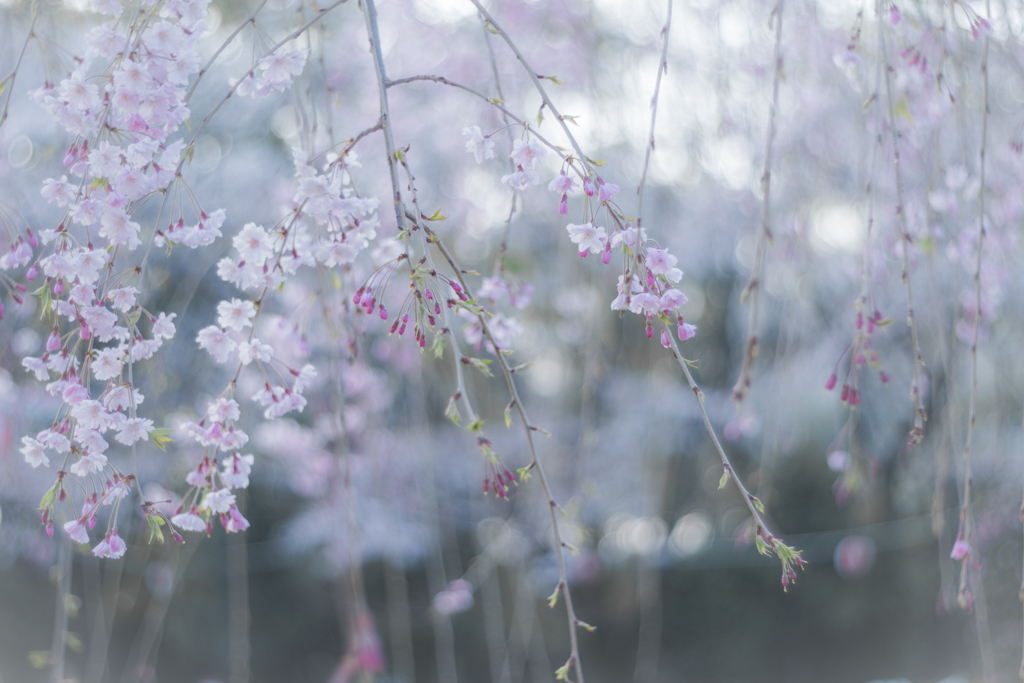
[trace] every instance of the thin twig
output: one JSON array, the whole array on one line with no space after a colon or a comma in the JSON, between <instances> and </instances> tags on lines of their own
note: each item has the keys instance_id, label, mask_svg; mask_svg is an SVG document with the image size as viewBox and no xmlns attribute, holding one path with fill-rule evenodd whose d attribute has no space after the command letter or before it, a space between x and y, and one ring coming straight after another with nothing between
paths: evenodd
<instances>
[{"instance_id":1,"label":"thin twig","mask_svg":"<svg viewBox=\"0 0 1024 683\"><path fill-rule=\"evenodd\" d=\"M548 479L543 466L538 457L533 439L533 432L536 428L527 415L510 368L503 352L487 323L486 316L481 312L477 317L485 335L493 347L511 396L523 426L531 456L530 467L536 470L545 495L547 499L554 538L554 548L558 562L560 579L555 595L560 591L564 592L569 629L571 654L568 664L575 668L578 683L584 683L584 680L578 646L577 627L582 624L576 616L568 583L564 554L564 549L555 512L556 508L560 509L552 496ZM475 299L470 288L463 275L464 271L458 264L446 246L434 232L426 228L429 232L431 241L439 250L454 272L465 293L471 300Z\"/></svg>"},{"instance_id":2,"label":"thin twig","mask_svg":"<svg viewBox=\"0 0 1024 683\"><path fill-rule=\"evenodd\" d=\"M637 192L638 199L637 218L637 228L641 229L642 225L644 190L651 154L655 147L655 126L658 102L663 74L667 74L668 65L667 60L669 37L672 15L673 0L667 0L667 7L666 22L661 31L662 43L662 51L656 78L655 89L650 103L651 115L651 120L642 173Z\"/></svg>"},{"instance_id":3,"label":"thin twig","mask_svg":"<svg viewBox=\"0 0 1024 683\"><path fill-rule=\"evenodd\" d=\"M909 435L909 444L919 444L923 436L924 423L927 419L920 393L920 377L924 362L920 351L913 299L913 292L910 274L910 249L913 240L907 228L900 167L899 136L897 131L891 79L892 68L889 62L884 31L884 24L881 1L876 4L876 13L878 17L878 36L879 52L883 61L885 80L889 126L893 150L896 196L896 212L901 235L902 267L902 279L907 290L908 310L907 318L912 340L912 376L911 397L915 411L913 426Z\"/></svg>"},{"instance_id":4,"label":"thin twig","mask_svg":"<svg viewBox=\"0 0 1024 683\"><path fill-rule=\"evenodd\" d=\"M494 98L490 98L476 90L462 84L443 77L430 75L418 75L394 80L387 80L385 85L389 88L395 86L418 81L425 81L439 83L460 89L481 99L497 109L517 124L525 127L529 127L528 123L513 114ZM568 159L562 149L548 140L531 128L529 133L556 154L564 161Z\"/></svg>"},{"instance_id":5,"label":"thin twig","mask_svg":"<svg viewBox=\"0 0 1024 683\"><path fill-rule=\"evenodd\" d=\"M185 96L183 100L187 103L201 80L215 61L245 26L255 23L255 17L266 4L269 0L262 0L246 19L238 25L234 31L230 34L200 70Z\"/></svg>"},{"instance_id":6,"label":"thin twig","mask_svg":"<svg viewBox=\"0 0 1024 683\"><path fill-rule=\"evenodd\" d=\"M961 560L961 573L958 600L961 606L970 605L968 575L971 563L976 562L971 544L970 502L973 483L972 464L972 443L976 419L977 367L977 347L982 314L981 303L981 283L982 257L985 232L985 165L989 103L989 89L988 66L989 39L986 34L983 50L981 69L983 79L983 105L981 139L979 157L979 184L978 195L979 219L976 264L973 280L975 305L970 352L970 373L969 416L963 457L965 466L964 491L960 516L960 532L957 539L962 538L968 550ZM990 2L986 0L986 14L991 17Z\"/></svg>"},{"instance_id":7,"label":"thin twig","mask_svg":"<svg viewBox=\"0 0 1024 683\"><path fill-rule=\"evenodd\" d=\"M773 157L773 145L776 133L779 88L783 67L782 44L782 20L784 0L778 0L770 16L776 24L773 85L766 138L764 169L761 177L762 201L759 230L755 252L755 257L749 280L741 296L741 301L749 298L748 328L744 356L739 376L732 390L732 398L737 404L741 403L751 388L751 370L759 349L758 331L759 327L760 296L765 276L766 253L773 236L769 223L770 207L771 173Z\"/></svg>"},{"instance_id":8,"label":"thin twig","mask_svg":"<svg viewBox=\"0 0 1024 683\"><path fill-rule=\"evenodd\" d=\"M24 42L13 70L5 80L7 80L6 84L7 92L2 113L0 113L0 125L1 127L8 117L8 109L17 75L23 58L31 38L34 37L34 29L38 16L38 0L34 0L31 7L32 19Z\"/></svg>"},{"instance_id":9,"label":"thin twig","mask_svg":"<svg viewBox=\"0 0 1024 683\"><path fill-rule=\"evenodd\" d=\"M591 173L596 174L589 160L583 153L579 145L541 83L537 73L526 60L507 32L499 26L492 16L481 4L479 0L470 0L478 11L506 42L526 71L541 97L543 102L558 122L568 140L578 156L580 163Z\"/></svg>"},{"instance_id":10,"label":"thin twig","mask_svg":"<svg viewBox=\"0 0 1024 683\"><path fill-rule=\"evenodd\" d=\"M510 188L511 198L511 204L502 240L499 246L498 255L496 259L496 275L500 278L504 268L504 257L507 250L511 227L512 219L516 213L518 193L514 188ZM502 88L497 62L491 38L491 33L488 29L486 21L481 14L480 19L485 43L487 47L495 83L495 89L500 100L504 102L505 98ZM503 120L505 124L505 129L509 139L510 149L514 144L514 137L509 121L509 115L503 112ZM516 164L510 156L508 161L511 173L516 171Z\"/></svg>"}]
</instances>

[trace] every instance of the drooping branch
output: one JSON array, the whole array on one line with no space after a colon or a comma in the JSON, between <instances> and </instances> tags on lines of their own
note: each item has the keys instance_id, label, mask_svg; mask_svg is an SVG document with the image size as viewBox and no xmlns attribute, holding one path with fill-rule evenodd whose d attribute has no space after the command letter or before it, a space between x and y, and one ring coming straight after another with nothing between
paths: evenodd
<instances>
[{"instance_id":1,"label":"drooping branch","mask_svg":"<svg viewBox=\"0 0 1024 683\"><path fill-rule=\"evenodd\" d=\"M542 464L537 455L532 433L535 428L528 418L509 366L498 342L490 330L485 316L482 312L477 316L483 332L493 347L524 429L531 456L531 468L536 469L548 504L559 568L559 584L556 588L554 598L560 592L564 593L569 630L571 655L563 670L571 666L575 669L577 683L585 683L578 646L577 627L583 623L576 617L568 582L563 544L555 512L558 506L551 494L549 483ZM380 45L377 15L374 0L362 0L363 11L375 65L388 164L394 196L397 223L401 231L405 231L407 226L397 171L397 160L387 96L387 88L399 82L388 82ZM436 234L424 225L417 228L441 251L467 296L473 300L472 291L464 279L463 270ZM443 82L443 79L426 79Z\"/></svg>"},{"instance_id":2,"label":"drooping branch","mask_svg":"<svg viewBox=\"0 0 1024 683\"><path fill-rule=\"evenodd\" d=\"M968 585L968 576L971 563L976 562L971 544L971 526L970 503L973 484L972 449L976 418L977 378L977 346L982 315L981 300L981 279L984 239L986 234L985 225L986 146L989 108L989 80L988 69L989 37L985 35L981 66L983 89L983 104L979 160L978 227L975 271L973 276L974 294L974 313L970 351L970 384L967 431L963 455L964 463L964 489L960 514L960 527L954 551L954 557L961 554L961 573L958 597L958 602L962 608L970 608L973 602ZM991 17L990 0L986 0L986 14Z\"/></svg>"},{"instance_id":3,"label":"drooping branch","mask_svg":"<svg viewBox=\"0 0 1024 683\"><path fill-rule=\"evenodd\" d=\"M667 57L668 53L669 35L671 25L673 0L668 0L667 5L666 22L661 31L662 43L662 50L657 73L654 92L650 103L651 117L649 132L641 178L637 190L637 228L642 228L643 207L644 191L651 154L655 148L655 127L658 103L663 74L667 74L668 66Z\"/></svg>"},{"instance_id":4,"label":"drooping branch","mask_svg":"<svg viewBox=\"0 0 1024 683\"><path fill-rule=\"evenodd\" d=\"M733 400L740 404L751 389L751 372L754 361L759 351L759 340L758 336L760 305L760 294L764 284L766 253L772 239L770 224L771 177L779 90L783 67L782 44L782 23L784 0L779 0L769 16L775 20L774 75L765 146L765 158L763 172L761 177L762 203L760 217L760 227L756 245L754 262L748 282L740 299L749 301L748 326L743 360L739 376L732 390Z\"/></svg>"},{"instance_id":5,"label":"drooping branch","mask_svg":"<svg viewBox=\"0 0 1024 683\"><path fill-rule=\"evenodd\" d=\"M889 61L884 30L882 4L880 0L876 5L876 12L878 19L878 42L879 54L882 59L887 102L887 112L893 155L896 196L896 211L901 240L902 264L902 280L907 291L908 310L907 319L911 334L912 350L912 373L911 396L915 413L909 440L910 444L919 444L923 436L924 423L927 419L921 396L921 373L924 363L920 350L919 339L914 307L913 290L910 271L910 249L913 241L907 227L900 163L899 134L896 127L895 104L893 94L891 73L893 69Z\"/></svg>"}]
</instances>

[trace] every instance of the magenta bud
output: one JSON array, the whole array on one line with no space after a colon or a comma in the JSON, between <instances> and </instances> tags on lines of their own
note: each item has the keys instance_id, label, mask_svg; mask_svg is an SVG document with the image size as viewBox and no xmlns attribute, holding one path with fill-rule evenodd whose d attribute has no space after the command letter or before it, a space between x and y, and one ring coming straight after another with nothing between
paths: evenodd
<instances>
[{"instance_id":1,"label":"magenta bud","mask_svg":"<svg viewBox=\"0 0 1024 683\"><path fill-rule=\"evenodd\" d=\"M579 252L579 254L580 258L585 258L587 257L589 253L589 249L585 249Z\"/></svg>"},{"instance_id":2,"label":"magenta bud","mask_svg":"<svg viewBox=\"0 0 1024 683\"><path fill-rule=\"evenodd\" d=\"M667 331L667 329L663 328L660 337L663 347L668 348L670 347L671 343L670 337Z\"/></svg>"},{"instance_id":3,"label":"magenta bud","mask_svg":"<svg viewBox=\"0 0 1024 683\"><path fill-rule=\"evenodd\" d=\"M64 289L63 279L57 279L53 287L54 294L58 296L63 293Z\"/></svg>"},{"instance_id":4,"label":"magenta bud","mask_svg":"<svg viewBox=\"0 0 1024 683\"><path fill-rule=\"evenodd\" d=\"M88 340L91 336L91 332L89 327L86 323L82 323L80 329L80 336L82 340Z\"/></svg>"},{"instance_id":5,"label":"magenta bud","mask_svg":"<svg viewBox=\"0 0 1024 683\"><path fill-rule=\"evenodd\" d=\"M48 536L48 537L52 538L54 533L52 520L48 520L46 524L46 532Z\"/></svg>"},{"instance_id":6,"label":"magenta bud","mask_svg":"<svg viewBox=\"0 0 1024 683\"><path fill-rule=\"evenodd\" d=\"M833 390L837 382L837 376L834 371L830 376L826 382L825 386L826 390L830 391Z\"/></svg>"},{"instance_id":7,"label":"magenta bud","mask_svg":"<svg viewBox=\"0 0 1024 683\"><path fill-rule=\"evenodd\" d=\"M841 395L841 401L846 402L849 398L850 393L850 389L849 385L844 384Z\"/></svg>"},{"instance_id":8,"label":"magenta bud","mask_svg":"<svg viewBox=\"0 0 1024 683\"><path fill-rule=\"evenodd\" d=\"M38 240L30 228L26 230L28 236L29 244L34 248L38 247Z\"/></svg>"},{"instance_id":9,"label":"magenta bud","mask_svg":"<svg viewBox=\"0 0 1024 683\"><path fill-rule=\"evenodd\" d=\"M611 253L610 248L606 248L602 253L601 259L603 264L607 265L610 263Z\"/></svg>"},{"instance_id":10,"label":"magenta bud","mask_svg":"<svg viewBox=\"0 0 1024 683\"><path fill-rule=\"evenodd\" d=\"M379 311L380 318L383 320L387 320L388 318L388 314L385 307L381 304Z\"/></svg>"},{"instance_id":11,"label":"magenta bud","mask_svg":"<svg viewBox=\"0 0 1024 683\"><path fill-rule=\"evenodd\" d=\"M560 201L559 206L559 215L566 215L568 210L567 203L567 195L563 194Z\"/></svg>"},{"instance_id":12,"label":"magenta bud","mask_svg":"<svg viewBox=\"0 0 1024 683\"><path fill-rule=\"evenodd\" d=\"M37 277L38 271L37 265L33 264L29 269L26 274L26 279L29 281L33 281Z\"/></svg>"},{"instance_id":13,"label":"magenta bud","mask_svg":"<svg viewBox=\"0 0 1024 683\"><path fill-rule=\"evenodd\" d=\"M851 388L850 392L849 401L851 406L855 406L859 404L859 392L855 389Z\"/></svg>"},{"instance_id":14,"label":"magenta bud","mask_svg":"<svg viewBox=\"0 0 1024 683\"><path fill-rule=\"evenodd\" d=\"M887 384L889 382L889 378L885 371L880 371L879 374L880 380L881 380L883 384Z\"/></svg>"}]
</instances>

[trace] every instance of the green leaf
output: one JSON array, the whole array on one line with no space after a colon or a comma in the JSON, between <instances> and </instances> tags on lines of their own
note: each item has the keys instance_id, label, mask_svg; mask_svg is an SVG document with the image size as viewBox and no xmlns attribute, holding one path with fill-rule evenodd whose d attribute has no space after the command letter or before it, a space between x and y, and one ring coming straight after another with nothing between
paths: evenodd
<instances>
[{"instance_id":1,"label":"green leaf","mask_svg":"<svg viewBox=\"0 0 1024 683\"><path fill-rule=\"evenodd\" d=\"M543 76L541 79L548 80L555 85L560 86L564 84L555 76Z\"/></svg>"},{"instance_id":2,"label":"green leaf","mask_svg":"<svg viewBox=\"0 0 1024 683\"><path fill-rule=\"evenodd\" d=\"M59 481L54 483L52 487L46 492L42 498L38 509L43 510L51 507L54 503L58 494L58 489Z\"/></svg>"},{"instance_id":3,"label":"green leaf","mask_svg":"<svg viewBox=\"0 0 1024 683\"><path fill-rule=\"evenodd\" d=\"M763 514L765 510L763 503L755 496L750 496L750 499L754 506L759 512Z\"/></svg>"},{"instance_id":4,"label":"green leaf","mask_svg":"<svg viewBox=\"0 0 1024 683\"><path fill-rule=\"evenodd\" d=\"M84 650L84 646L80 637L76 633L68 631L66 634L67 647L77 653L82 653Z\"/></svg>"},{"instance_id":5,"label":"green leaf","mask_svg":"<svg viewBox=\"0 0 1024 683\"><path fill-rule=\"evenodd\" d=\"M570 667L570 663L566 662L562 667L558 668L555 672L556 680L564 680L568 681L569 671Z\"/></svg>"},{"instance_id":6,"label":"green leaf","mask_svg":"<svg viewBox=\"0 0 1024 683\"><path fill-rule=\"evenodd\" d=\"M49 650L38 650L36 651L30 651L28 654L29 661L32 667L36 669L43 669L50 665L50 656L51 654Z\"/></svg>"},{"instance_id":7,"label":"green leaf","mask_svg":"<svg viewBox=\"0 0 1024 683\"><path fill-rule=\"evenodd\" d=\"M487 101L492 105L503 104L505 100L498 98L488 98Z\"/></svg>"},{"instance_id":8,"label":"green leaf","mask_svg":"<svg viewBox=\"0 0 1024 683\"><path fill-rule=\"evenodd\" d=\"M404 152L401 150L396 150L394 154L396 159L401 160L405 159L404 158Z\"/></svg>"},{"instance_id":9,"label":"green leaf","mask_svg":"<svg viewBox=\"0 0 1024 683\"><path fill-rule=\"evenodd\" d=\"M561 115L561 118L568 121L574 125L579 126L579 123L575 120L580 117L576 115Z\"/></svg>"},{"instance_id":10,"label":"green leaf","mask_svg":"<svg viewBox=\"0 0 1024 683\"><path fill-rule=\"evenodd\" d=\"M437 334L431 346L431 350L432 350L436 359L442 358L446 347L446 340L443 334Z\"/></svg>"},{"instance_id":11,"label":"green leaf","mask_svg":"<svg viewBox=\"0 0 1024 683\"><path fill-rule=\"evenodd\" d=\"M470 365L478 370L488 377L493 377L494 375L488 367L493 361L489 359L466 358Z\"/></svg>"},{"instance_id":12,"label":"green leaf","mask_svg":"<svg viewBox=\"0 0 1024 683\"><path fill-rule=\"evenodd\" d=\"M554 608L556 606L561 588L561 583L559 583L553 593L549 596L547 600L550 608Z\"/></svg>"},{"instance_id":13,"label":"green leaf","mask_svg":"<svg viewBox=\"0 0 1024 683\"><path fill-rule=\"evenodd\" d=\"M435 221L446 220L448 216L445 216L440 213L440 209L437 209L432 216L428 217L423 217L429 221Z\"/></svg>"},{"instance_id":14,"label":"green leaf","mask_svg":"<svg viewBox=\"0 0 1024 683\"><path fill-rule=\"evenodd\" d=\"M173 431L167 428L156 428L148 432L154 443L160 450L166 452L166 444L173 442L173 439L166 435Z\"/></svg>"},{"instance_id":15,"label":"green leaf","mask_svg":"<svg viewBox=\"0 0 1024 683\"><path fill-rule=\"evenodd\" d=\"M504 414L506 426L509 429L511 425L511 409L516 404L514 400L509 403L505 410Z\"/></svg>"},{"instance_id":16,"label":"green leaf","mask_svg":"<svg viewBox=\"0 0 1024 683\"><path fill-rule=\"evenodd\" d=\"M446 418L452 421L457 427L461 422L461 415L458 409L455 397L453 396L450 400L444 414Z\"/></svg>"},{"instance_id":17,"label":"green leaf","mask_svg":"<svg viewBox=\"0 0 1024 683\"><path fill-rule=\"evenodd\" d=\"M51 303L52 301L49 286L43 285L40 304L41 311L40 320L47 318L51 308Z\"/></svg>"},{"instance_id":18,"label":"green leaf","mask_svg":"<svg viewBox=\"0 0 1024 683\"><path fill-rule=\"evenodd\" d=\"M718 490L722 490L727 484L729 479L729 474L728 470L725 470L720 478L718 486Z\"/></svg>"},{"instance_id":19,"label":"green leaf","mask_svg":"<svg viewBox=\"0 0 1024 683\"><path fill-rule=\"evenodd\" d=\"M161 544L165 541L160 526L164 521L157 516L153 515L147 515L147 521L149 526L150 532L148 543L152 545L154 538Z\"/></svg>"},{"instance_id":20,"label":"green leaf","mask_svg":"<svg viewBox=\"0 0 1024 683\"><path fill-rule=\"evenodd\" d=\"M467 427L467 429L475 433L480 433L482 429L484 423L481 419L477 418L471 423Z\"/></svg>"}]
</instances>

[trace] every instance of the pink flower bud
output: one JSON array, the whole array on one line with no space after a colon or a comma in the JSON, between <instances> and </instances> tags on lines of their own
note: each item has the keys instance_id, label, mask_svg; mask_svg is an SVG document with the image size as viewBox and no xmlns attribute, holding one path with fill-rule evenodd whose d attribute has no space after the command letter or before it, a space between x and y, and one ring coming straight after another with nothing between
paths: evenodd
<instances>
[{"instance_id":1,"label":"pink flower bud","mask_svg":"<svg viewBox=\"0 0 1024 683\"><path fill-rule=\"evenodd\" d=\"M953 546L951 554L951 559L957 560L961 560L971 554L971 549L968 543L963 539L962 535L959 534Z\"/></svg>"},{"instance_id":2,"label":"pink flower bud","mask_svg":"<svg viewBox=\"0 0 1024 683\"><path fill-rule=\"evenodd\" d=\"M559 215L566 215L568 210L567 203L567 195L563 194L560 201L559 206Z\"/></svg>"},{"instance_id":3,"label":"pink flower bud","mask_svg":"<svg viewBox=\"0 0 1024 683\"><path fill-rule=\"evenodd\" d=\"M584 180L583 187L586 195L592 197L596 193L596 189L591 179L589 177Z\"/></svg>"},{"instance_id":4,"label":"pink flower bud","mask_svg":"<svg viewBox=\"0 0 1024 683\"><path fill-rule=\"evenodd\" d=\"M26 274L26 279L29 281L33 281L37 277L38 271L37 265L33 264L29 269Z\"/></svg>"},{"instance_id":5,"label":"pink flower bud","mask_svg":"<svg viewBox=\"0 0 1024 683\"><path fill-rule=\"evenodd\" d=\"M387 320L388 318L388 314L385 307L381 304L379 311L380 318L383 320Z\"/></svg>"},{"instance_id":6,"label":"pink flower bud","mask_svg":"<svg viewBox=\"0 0 1024 683\"><path fill-rule=\"evenodd\" d=\"M605 247L605 249L602 253L601 259L603 264L608 265L611 257L611 253L610 244Z\"/></svg>"},{"instance_id":7,"label":"pink flower bud","mask_svg":"<svg viewBox=\"0 0 1024 683\"><path fill-rule=\"evenodd\" d=\"M841 401L844 402L848 401L850 392L850 389L849 385L844 384L841 395Z\"/></svg>"},{"instance_id":8,"label":"pink flower bud","mask_svg":"<svg viewBox=\"0 0 1024 683\"><path fill-rule=\"evenodd\" d=\"M61 342L58 329L55 327L48 339L46 345L46 350L51 352L59 350L61 347Z\"/></svg>"},{"instance_id":9,"label":"pink flower bud","mask_svg":"<svg viewBox=\"0 0 1024 683\"><path fill-rule=\"evenodd\" d=\"M661 332L660 339L662 344L664 348L669 348L671 344L670 337L667 330L663 327Z\"/></svg>"},{"instance_id":10,"label":"pink flower bud","mask_svg":"<svg viewBox=\"0 0 1024 683\"><path fill-rule=\"evenodd\" d=\"M834 371L830 376L826 382L825 386L826 390L830 391L833 390L837 382L837 376Z\"/></svg>"},{"instance_id":11,"label":"pink flower bud","mask_svg":"<svg viewBox=\"0 0 1024 683\"><path fill-rule=\"evenodd\" d=\"M62 294L64 290L64 285L62 279L57 279L53 287L54 295L58 296Z\"/></svg>"},{"instance_id":12,"label":"pink flower bud","mask_svg":"<svg viewBox=\"0 0 1024 683\"><path fill-rule=\"evenodd\" d=\"M855 406L859 404L859 391L851 387L850 391L849 400L851 406Z\"/></svg>"},{"instance_id":13,"label":"pink flower bud","mask_svg":"<svg viewBox=\"0 0 1024 683\"><path fill-rule=\"evenodd\" d=\"M889 381L889 377L885 371L883 370L884 371L879 371L879 377L883 384L887 384Z\"/></svg>"},{"instance_id":14,"label":"pink flower bud","mask_svg":"<svg viewBox=\"0 0 1024 683\"><path fill-rule=\"evenodd\" d=\"M29 244L34 248L38 247L38 240L30 228L26 230L28 236Z\"/></svg>"},{"instance_id":15,"label":"pink flower bud","mask_svg":"<svg viewBox=\"0 0 1024 683\"><path fill-rule=\"evenodd\" d=\"M579 254L580 258L586 258L586 257L589 253L589 249L585 249L585 250L579 252Z\"/></svg>"}]
</instances>

